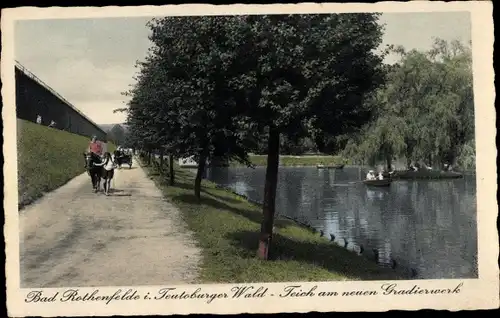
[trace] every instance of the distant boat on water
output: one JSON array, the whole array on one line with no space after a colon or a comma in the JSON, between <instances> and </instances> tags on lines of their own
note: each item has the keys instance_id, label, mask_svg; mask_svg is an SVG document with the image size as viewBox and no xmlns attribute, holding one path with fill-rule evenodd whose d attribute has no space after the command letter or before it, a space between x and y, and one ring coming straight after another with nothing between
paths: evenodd
<instances>
[{"instance_id":1,"label":"distant boat on water","mask_svg":"<svg viewBox=\"0 0 500 318\"><path fill-rule=\"evenodd\" d=\"M196 168L198 167L198 163L195 161L193 157L190 157L186 158L180 158L178 161L179 166L182 168Z\"/></svg>"},{"instance_id":2,"label":"distant boat on water","mask_svg":"<svg viewBox=\"0 0 500 318\"><path fill-rule=\"evenodd\" d=\"M184 168L198 168L198 164L194 159L194 157L190 157L186 158L180 158L178 161L178 163L179 167ZM208 167L209 166L209 162L207 160L206 167Z\"/></svg>"},{"instance_id":3,"label":"distant boat on water","mask_svg":"<svg viewBox=\"0 0 500 318\"><path fill-rule=\"evenodd\" d=\"M319 164L315 167L317 167L317 169L343 169L345 165L344 164L332 165L325 165Z\"/></svg>"},{"instance_id":4,"label":"distant boat on water","mask_svg":"<svg viewBox=\"0 0 500 318\"><path fill-rule=\"evenodd\" d=\"M391 178L396 179L453 179L462 178L464 174L457 172L452 171L448 171L430 170L422 169L417 171L395 171Z\"/></svg>"}]
</instances>

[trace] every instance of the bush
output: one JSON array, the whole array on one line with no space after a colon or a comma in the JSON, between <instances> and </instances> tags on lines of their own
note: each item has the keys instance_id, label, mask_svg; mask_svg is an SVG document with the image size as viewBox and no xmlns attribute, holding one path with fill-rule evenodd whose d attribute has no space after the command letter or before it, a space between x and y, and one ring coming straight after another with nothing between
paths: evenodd
<instances>
[{"instance_id":1,"label":"bush","mask_svg":"<svg viewBox=\"0 0 500 318\"><path fill-rule=\"evenodd\" d=\"M475 153L475 142L476 141L472 140L464 144L461 149L458 156L457 160L457 164L461 169L466 170L471 170L475 169L475 160L476 162Z\"/></svg>"}]
</instances>

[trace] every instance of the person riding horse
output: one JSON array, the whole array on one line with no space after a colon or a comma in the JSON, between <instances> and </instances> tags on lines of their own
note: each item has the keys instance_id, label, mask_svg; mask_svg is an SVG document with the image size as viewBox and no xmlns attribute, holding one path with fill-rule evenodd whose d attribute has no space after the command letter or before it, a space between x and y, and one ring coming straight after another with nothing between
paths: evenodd
<instances>
[{"instance_id":1,"label":"person riding horse","mask_svg":"<svg viewBox=\"0 0 500 318\"><path fill-rule=\"evenodd\" d=\"M91 178L92 185L95 192L98 192L100 188L100 183L102 171L102 166L101 168L102 161L100 156L92 152L88 152L83 154L85 159L85 167L87 171L87 172Z\"/></svg>"},{"instance_id":2,"label":"person riding horse","mask_svg":"<svg viewBox=\"0 0 500 318\"><path fill-rule=\"evenodd\" d=\"M102 163L102 147L101 143L97 141L97 137L94 135L92 137L88 147L86 153L84 153L85 161L85 168L90 176L94 190L97 192L99 191L100 185L101 174L102 168L96 165Z\"/></svg>"},{"instance_id":3,"label":"person riding horse","mask_svg":"<svg viewBox=\"0 0 500 318\"><path fill-rule=\"evenodd\" d=\"M97 141L97 137L95 135L93 136L92 137L90 144L89 142L88 152L91 152L99 156L100 157L102 157L102 147L101 143Z\"/></svg>"}]
</instances>

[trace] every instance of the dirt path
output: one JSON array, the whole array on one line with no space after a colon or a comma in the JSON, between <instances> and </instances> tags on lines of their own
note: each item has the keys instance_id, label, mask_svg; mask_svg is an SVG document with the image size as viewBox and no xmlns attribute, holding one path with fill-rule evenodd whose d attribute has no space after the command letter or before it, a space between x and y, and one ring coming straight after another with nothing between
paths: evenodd
<instances>
[{"instance_id":1,"label":"dirt path","mask_svg":"<svg viewBox=\"0 0 500 318\"><path fill-rule=\"evenodd\" d=\"M39 201L20 211L20 241L21 287L74 287L101 286L178 284L195 282L197 275L197 268L201 255L180 217L180 212L171 204L164 200L161 193L134 160L132 169L115 170L114 191L108 198L103 193L93 194L88 174L83 174L71 180L68 184L45 196Z\"/></svg>"}]
</instances>

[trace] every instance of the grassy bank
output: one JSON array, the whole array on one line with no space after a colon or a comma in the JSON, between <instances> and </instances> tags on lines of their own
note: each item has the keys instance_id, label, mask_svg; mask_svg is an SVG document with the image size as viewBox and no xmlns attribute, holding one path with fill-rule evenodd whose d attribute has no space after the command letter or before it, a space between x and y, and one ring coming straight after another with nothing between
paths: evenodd
<instances>
[{"instance_id":1,"label":"grassy bank","mask_svg":"<svg viewBox=\"0 0 500 318\"><path fill-rule=\"evenodd\" d=\"M18 178L18 186L19 206L21 207L30 203L40 197L45 193L53 190L61 186L76 176L84 172L84 163L82 154L88 145L89 138L50 128L27 121L17 119ZM109 144L107 150L113 150L116 146Z\"/></svg>"},{"instance_id":2,"label":"grassy bank","mask_svg":"<svg viewBox=\"0 0 500 318\"><path fill-rule=\"evenodd\" d=\"M190 229L195 233L195 237L203 251L203 262L201 266L201 283L269 282L290 281L363 280L396 279L400 277L393 270L382 268L370 260L336 245L289 220L276 220L276 231L271 252L273 256L273 261L260 261L255 258L261 219L261 209L245 200L225 190L217 189L213 183L203 180L202 185L202 201L197 205L193 193L193 173L176 167L176 185L171 187L166 185L166 176L160 174L155 167L143 167L163 192L166 198L179 208Z\"/></svg>"},{"instance_id":3,"label":"grassy bank","mask_svg":"<svg viewBox=\"0 0 500 318\"><path fill-rule=\"evenodd\" d=\"M344 158L339 156L315 155L292 156L280 155L280 166L315 166L319 164L324 165L330 165L343 164L347 163ZM256 166L267 166L267 155L251 155L250 158L251 162ZM240 166L242 165L236 162L231 162L231 166Z\"/></svg>"}]
</instances>

